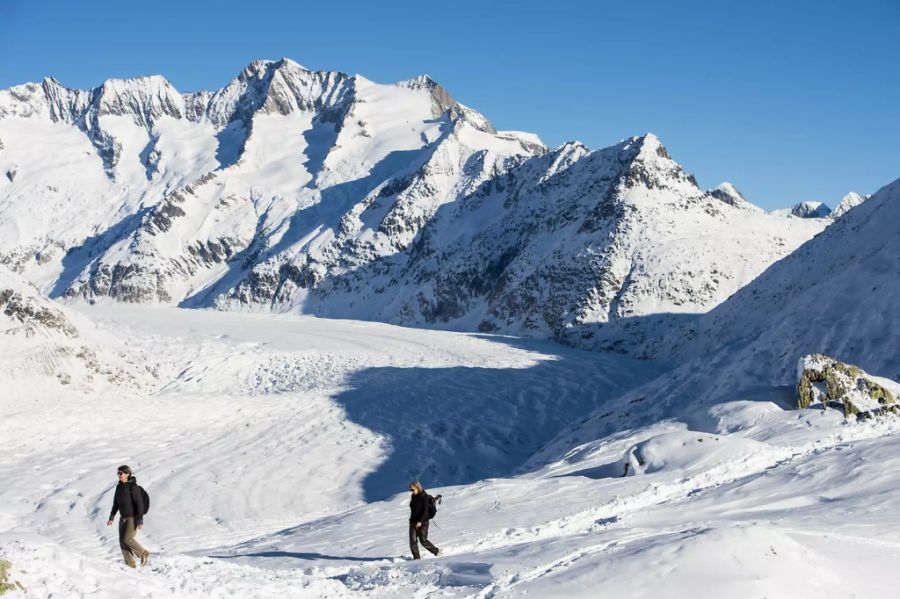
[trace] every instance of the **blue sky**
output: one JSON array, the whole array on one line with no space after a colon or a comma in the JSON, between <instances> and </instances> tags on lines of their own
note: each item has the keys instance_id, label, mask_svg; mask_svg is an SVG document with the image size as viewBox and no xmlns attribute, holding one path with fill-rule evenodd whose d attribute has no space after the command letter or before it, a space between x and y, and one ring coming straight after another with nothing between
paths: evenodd
<instances>
[{"instance_id":1,"label":"blue sky","mask_svg":"<svg viewBox=\"0 0 900 599\"><path fill-rule=\"evenodd\" d=\"M596 149L647 130L658 135L674 157L707 188L729 179L753 202L770 209L814 198L834 205L847 190L869 193L900 176L900 1L808 2L655 0L606 2L571 1L337 2L51 2L8 0L0 4L0 88L52 75L70 87L92 87L111 77L163 74L181 91L221 87L252 59L289 57L310 68L339 70L387 83L428 72L458 100L484 113L498 128L534 131L552 146L575 138Z\"/></svg>"}]
</instances>

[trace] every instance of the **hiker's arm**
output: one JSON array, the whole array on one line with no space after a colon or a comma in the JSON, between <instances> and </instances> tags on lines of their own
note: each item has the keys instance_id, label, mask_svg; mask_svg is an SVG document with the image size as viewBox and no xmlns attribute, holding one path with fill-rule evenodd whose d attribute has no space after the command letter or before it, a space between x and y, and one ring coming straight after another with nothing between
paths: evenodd
<instances>
[{"instance_id":1,"label":"hiker's arm","mask_svg":"<svg viewBox=\"0 0 900 599\"><path fill-rule=\"evenodd\" d=\"M143 493L139 490L133 487L132 492L133 497L136 508L135 519L135 525L140 528L143 524L144 504L143 497Z\"/></svg>"},{"instance_id":2,"label":"hiker's arm","mask_svg":"<svg viewBox=\"0 0 900 599\"><path fill-rule=\"evenodd\" d=\"M118 510L118 508L116 502L115 494L114 494L112 507L108 521L107 525L111 525Z\"/></svg>"}]
</instances>

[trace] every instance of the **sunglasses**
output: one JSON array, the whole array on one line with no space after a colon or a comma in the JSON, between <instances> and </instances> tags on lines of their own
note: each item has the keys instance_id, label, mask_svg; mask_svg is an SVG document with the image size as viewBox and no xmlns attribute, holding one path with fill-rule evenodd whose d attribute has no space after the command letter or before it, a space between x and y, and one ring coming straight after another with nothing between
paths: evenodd
<instances>
[{"instance_id":1,"label":"sunglasses","mask_svg":"<svg viewBox=\"0 0 900 599\"><path fill-rule=\"evenodd\" d=\"M119 476L123 475L127 475L128 473L120 471L118 471L117 474Z\"/></svg>"}]
</instances>

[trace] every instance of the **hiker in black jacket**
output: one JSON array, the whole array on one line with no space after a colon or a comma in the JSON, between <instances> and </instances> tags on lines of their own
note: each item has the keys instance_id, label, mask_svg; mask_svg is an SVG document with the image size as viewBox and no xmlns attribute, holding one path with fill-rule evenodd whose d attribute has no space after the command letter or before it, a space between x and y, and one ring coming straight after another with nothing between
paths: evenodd
<instances>
[{"instance_id":1,"label":"hiker in black jacket","mask_svg":"<svg viewBox=\"0 0 900 599\"><path fill-rule=\"evenodd\" d=\"M440 550L428 540L429 512L429 497L419 481L412 481L408 490L412 493L410 503L409 537L411 550L414 559L421 559L418 547L419 541L430 552L436 556L440 554Z\"/></svg>"},{"instance_id":2,"label":"hiker in black jacket","mask_svg":"<svg viewBox=\"0 0 900 599\"><path fill-rule=\"evenodd\" d=\"M134 557L140 557L142 566L148 563L150 553L139 544L135 537L137 529L143 528L144 501L142 493L138 490L135 478L129 466L123 465L117 469L118 484L115 489L112 507L107 525L112 526L117 511L119 515L119 542L126 564L130 567L136 567Z\"/></svg>"}]
</instances>

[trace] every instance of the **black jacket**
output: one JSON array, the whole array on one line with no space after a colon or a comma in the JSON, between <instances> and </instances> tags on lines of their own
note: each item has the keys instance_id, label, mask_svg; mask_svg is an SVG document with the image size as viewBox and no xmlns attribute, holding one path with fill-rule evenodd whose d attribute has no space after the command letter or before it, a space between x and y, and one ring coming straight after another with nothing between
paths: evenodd
<instances>
[{"instance_id":1,"label":"black jacket","mask_svg":"<svg viewBox=\"0 0 900 599\"><path fill-rule=\"evenodd\" d=\"M424 524L428 521L429 508L428 510L428 495L424 490L412 496L411 494L410 507L411 512L410 517L410 522L414 523L421 522Z\"/></svg>"},{"instance_id":2,"label":"black jacket","mask_svg":"<svg viewBox=\"0 0 900 599\"><path fill-rule=\"evenodd\" d=\"M144 512L143 495L137 488L136 479L132 475L126 483L119 482L115 489L113 504L109 520L113 520L117 512L119 513L121 518L134 517L136 526L142 524L142 520Z\"/></svg>"}]
</instances>

